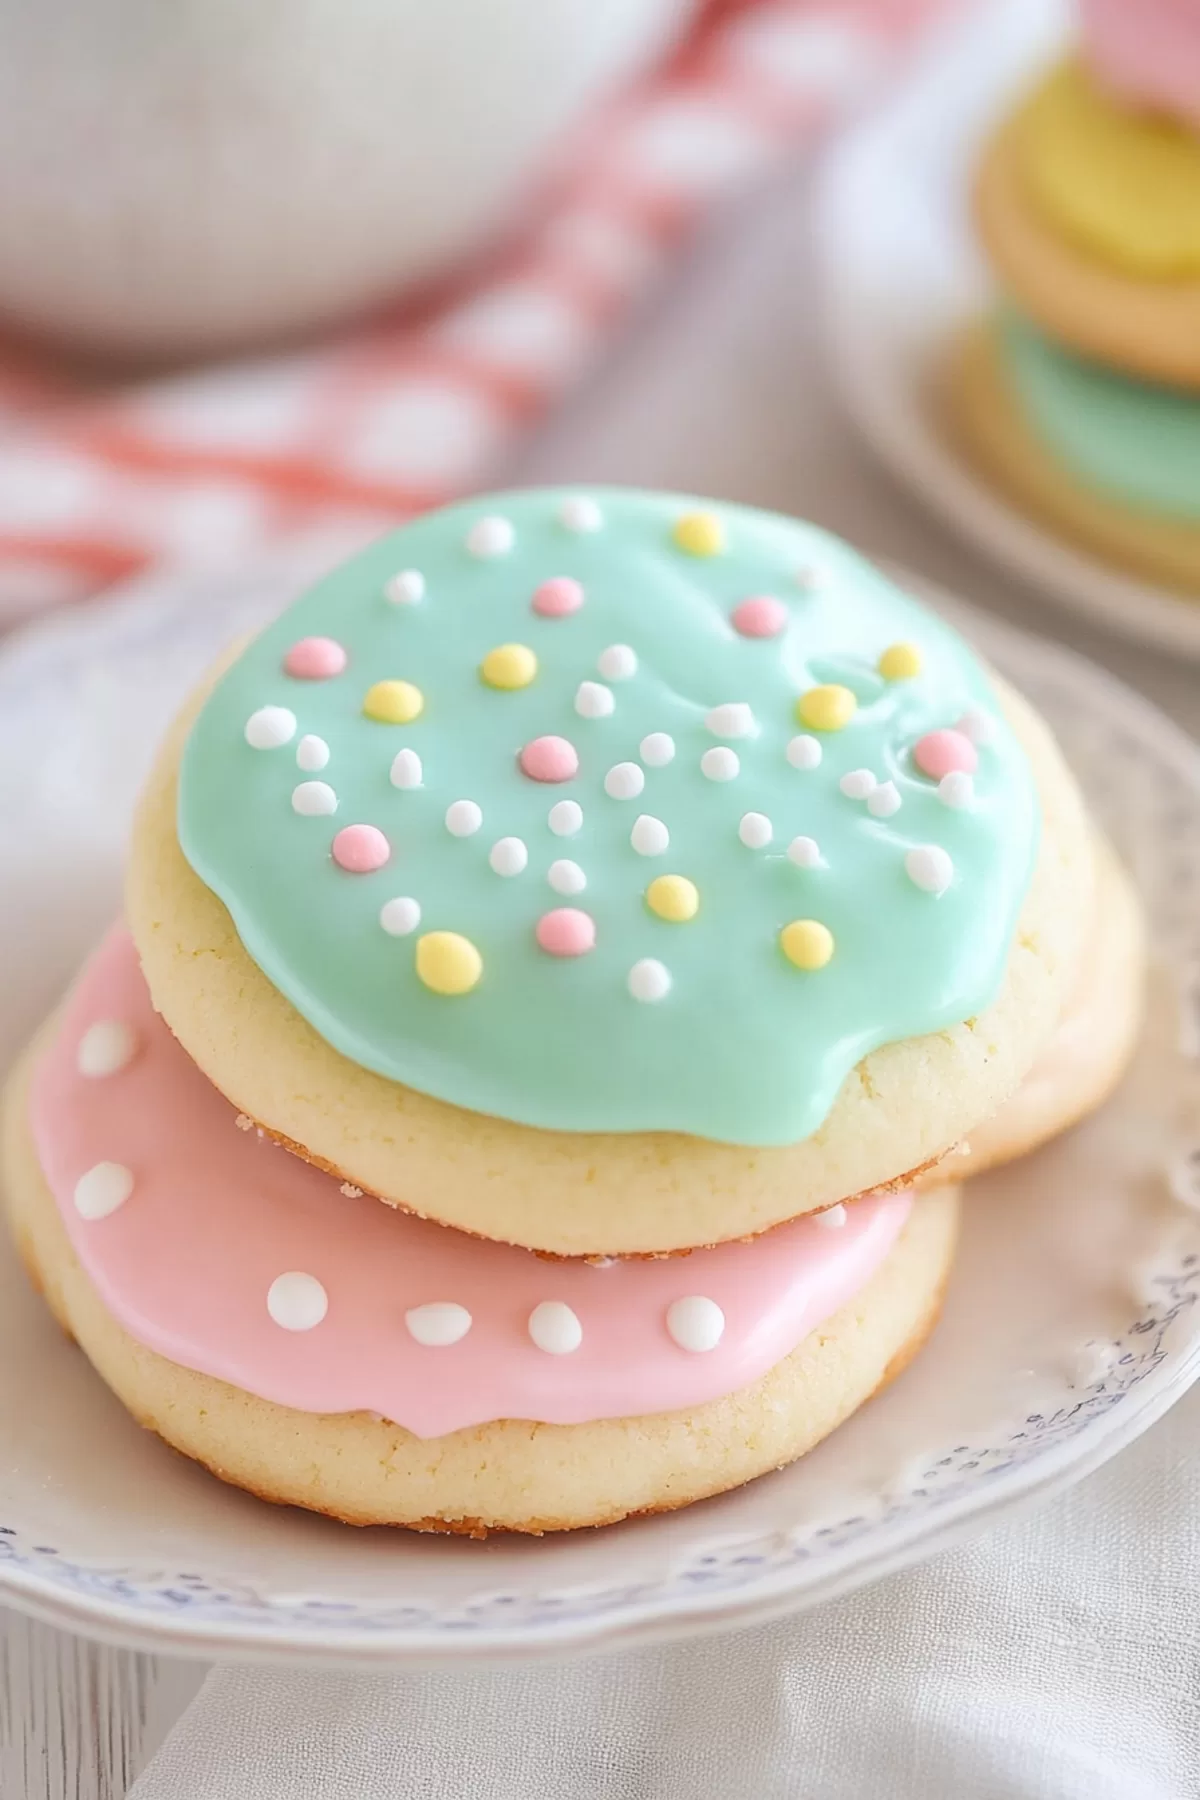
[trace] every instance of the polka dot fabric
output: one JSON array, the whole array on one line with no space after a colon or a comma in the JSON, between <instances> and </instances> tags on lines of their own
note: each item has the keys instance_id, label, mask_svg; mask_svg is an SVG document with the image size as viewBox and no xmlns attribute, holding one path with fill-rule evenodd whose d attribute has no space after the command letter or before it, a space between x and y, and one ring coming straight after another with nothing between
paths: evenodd
<instances>
[{"instance_id":1,"label":"polka dot fabric","mask_svg":"<svg viewBox=\"0 0 1200 1800\"><path fill-rule=\"evenodd\" d=\"M611 490L590 495L593 529L568 530L560 492L502 494L426 516L333 574L251 645L204 705L184 753L179 800L180 843L195 871L228 905L250 956L335 1049L364 1066L454 1104L532 1125L567 1130L675 1130L742 1143L790 1143L817 1129L849 1068L877 1045L940 1029L985 1009L998 989L1037 847L1037 806L1027 762L1000 717L983 671L957 637L842 542L797 521L686 497ZM294 811L295 755L248 725L284 713L327 746L337 778L337 819ZM452 934L474 979L428 979L430 934ZM970 784L948 805L931 741L974 763ZM420 907L421 937L381 926L381 907L399 892ZM788 955L782 933L799 919L837 953ZM388 585L398 566L422 576L422 604L396 608ZM654 1007L643 1005L632 970L660 964L668 985ZM294 645L321 643L322 679L288 668ZM496 686L480 673L499 645L521 682ZM746 632L746 601L775 601L771 632ZM538 609L548 586L587 597L574 609ZM578 693L600 675L611 704L580 711ZM421 695L421 711L366 702L381 692ZM571 882L563 883L561 832L571 823ZM397 757L420 783L396 786Z\"/></svg>"}]
</instances>

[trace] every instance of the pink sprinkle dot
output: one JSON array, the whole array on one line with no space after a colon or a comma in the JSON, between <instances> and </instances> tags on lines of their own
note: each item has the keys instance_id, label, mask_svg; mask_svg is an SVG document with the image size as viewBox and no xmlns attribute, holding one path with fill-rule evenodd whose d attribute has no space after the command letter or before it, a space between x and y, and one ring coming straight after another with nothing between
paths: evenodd
<instances>
[{"instance_id":1,"label":"pink sprinkle dot","mask_svg":"<svg viewBox=\"0 0 1200 1800\"><path fill-rule=\"evenodd\" d=\"M386 865L390 857L390 845L382 831L369 824L353 824L345 827L336 834L332 846L332 856L341 868L353 873L370 873Z\"/></svg>"},{"instance_id":2,"label":"pink sprinkle dot","mask_svg":"<svg viewBox=\"0 0 1200 1800\"><path fill-rule=\"evenodd\" d=\"M974 774L978 765L977 751L970 739L957 729L939 729L927 734L919 740L914 749L914 760L921 771L932 778L939 780L952 773L959 772Z\"/></svg>"},{"instance_id":3,"label":"pink sprinkle dot","mask_svg":"<svg viewBox=\"0 0 1200 1800\"><path fill-rule=\"evenodd\" d=\"M595 947L596 931L594 920L587 912L574 908L558 908L545 913L538 921L535 934L539 947L548 954L559 957L575 957L591 951Z\"/></svg>"},{"instance_id":4,"label":"pink sprinkle dot","mask_svg":"<svg viewBox=\"0 0 1200 1800\"><path fill-rule=\"evenodd\" d=\"M562 617L572 614L582 607L585 597L583 588L579 582L573 578L560 576L543 581L535 591L531 603L533 611L542 617Z\"/></svg>"},{"instance_id":5,"label":"pink sprinkle dot","mask_svg":"<svg viewBox=\"0 0 1200 1800\"><path fill-rule=\"evenodd\" d=\"M346 667L348 658L345 649L333 639L315 636L301 639L288 650L283 661L284 672L293 677L308 680L323 680L339 675Z\"/></svg>"},{"instance_id":6,"label":"pink sprinkle dot","mask_svg":"<svg viewBox=\"0 0 1200 1800\"><path fill-rule=\"evenodd\" d=\"M750 597L740 602L733 611L732 620L734 627L742 636L752 638L769 638L779 635L786 627L788 620L787 607L777 598L765 595Z\"/></svg>"},{"instance_id":7,"label":"pink sprinkle dot","mask_svg":"<svg viewBox=\"0 0 1200 1800\"><path fill-rule=\"evenodd\" d=\"M560 736L546 735L530 741L520 753L519 765L523 773L532 780L548 783L561 783L573 779L578 772L578 756L573 744Z\"/></svg>"}]
</instances>

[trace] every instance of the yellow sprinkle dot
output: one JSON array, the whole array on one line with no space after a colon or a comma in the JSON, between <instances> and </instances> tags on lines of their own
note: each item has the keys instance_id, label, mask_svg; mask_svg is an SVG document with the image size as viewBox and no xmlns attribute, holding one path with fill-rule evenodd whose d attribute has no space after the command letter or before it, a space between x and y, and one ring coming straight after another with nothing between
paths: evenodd
<instances>
[{"instance_id":1,"label":"yellow sprinkle dot","mask_svg":"<svg viewBox=\"0 0 1200 1800\"><path fill-rule=\"evenodd\" d=\"M530 647L519 644L504 644L491 649L481 661L479 672L484 683L496 689L515 690L528 686L536 677L538 666L537 657Z\"/></svg>"},{"instance_id":2,"label":"yellow sprinkle dot","mask_svg":"<svg viewBox=\"0 0 1200 1800\"><path fill-rule=\"evenodd\" d=\"M419 688L409 682L398 679L388 679L375 682L367 692L363 704L363 714L374 721L392 724L407 724L416 719L424 709L424 698Z\"/></svg>"},{"instance_id":3,"label":"yellow sprinkle dot","mask_svg":"<svg viewBox=\"0 0 1200 1800\"><path fill-rule=\"evenodd\" d=\"M416 945L415 960L416 972L421 981L435 993L450 996L462 995L473 989L480 979L483 971L483 961L479 951L469 939L457 933L445 931L434 931L422 935Z\"/></svg>"},{"instance_id":4,"label":"yellow sprinkle dot","mask_svg":"<svg viewBox=\"0 0 1200 1800\"><path fill-rule=\"evenodd\" d=\"M665 920L673 922L685 922L694 918L699 910L700 896L695 884L688 878L677 875L663 875L654 879L647 888L645 898L650 910Z\"/></svg>"},{"instance_id":5,"label":"yellow sprinkle dot","mask_svg":"<svg viewBox=\"0 0 1200 1800\"><path fill-rule=\"evenodd\" d=\"M725 535L722 523L715 514L704 512L684 514L676 521L672 534L673 540L677 547L693 556L706 557L719 554L725 549Z\"/></svg>"},{"instance_id":6,"label":"yellow sprinkle dot","mask_svg":"<svg viewBox=\"0 0 1200 1800\"><path fill-rule=\"evenodd\" d=\"M857 700L851 689L839 684L825 684L811 688L799 697L796 704L796 717L799 722L813 730L836 731L845 727L853 717L857 709Z\"/></svg>"},{"instance_id":7,"label":"yellow sprinkle dot","mask_svg":"<svg viewBox=\"0 0 1200 1800\"><path fill-rule=\"evenodd\" d=\"M809 919L793 920L781 930L779 940L780 946L788 960L798 968L811 971L823 968L832 958L834 951L834 937L825 924Z\"/></svg>"},{"instance_id":8,"label":"yellow sprinkle dot","mask_svg":"<svg viewBox=\"0 0 1200 1800\"><path fill-rule=\"evenodd\" d=\"M895 681L914 677L920 673L923 665L923 660L919 647L907 641L890 645L881 655L878 662L878 671L887 681Z\"/></svg>"}]
</instances>

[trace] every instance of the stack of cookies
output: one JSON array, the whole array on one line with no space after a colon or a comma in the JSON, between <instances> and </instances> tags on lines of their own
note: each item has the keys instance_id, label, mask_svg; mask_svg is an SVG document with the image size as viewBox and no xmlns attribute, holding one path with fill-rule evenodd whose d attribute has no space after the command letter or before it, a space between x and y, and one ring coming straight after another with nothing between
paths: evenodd
<instances>
[{"instance_id":1,"label":"stack of cookies","mask_svg":"<svg viewBox=\"0 0 1200 1800\"><path fill-rule=\"evenodd\" d=\"M986 146L976 181L976 216L982 240L1007 296L1003 310L966 334L954 351L948 394L952 426L968 454L1024 508L1092 553L1163 585L1200 595L1200 9L1194 0L1083 0L1080 52L1053 69Z\"/></svg>"},{"instance_id":2,"label":"stack of cookies","mask_svg":"<svg viewBox=\"0 0 1200 1800\"><path fill-rule=\"evenodd\" d=\"M98 949L10 1087L4 1164L13 1234L51 1308L135 1418L231 1483L346 1520L468 1532L565 1529L683 1505L791 1462L901 1370L932 1328L951 1265L961 1178L1037 1143L1096 1104L1119 1073L1135 1033L1142 962L1137 909L1046 729L948 627L837 538L787 518L664 494L529 491L428 514L343 567L208 677L163 747L135 822L124 918Z\"/></svg>"}]
</instances>

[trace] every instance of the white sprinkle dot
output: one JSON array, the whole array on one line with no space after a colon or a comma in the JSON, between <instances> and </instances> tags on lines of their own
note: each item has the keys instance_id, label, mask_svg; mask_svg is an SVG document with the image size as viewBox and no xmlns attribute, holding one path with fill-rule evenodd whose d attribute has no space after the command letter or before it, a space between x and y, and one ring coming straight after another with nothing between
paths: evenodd
<instances>
[{"instance_id":1,"label":"white sprinkle dot","mask_svg":"<svg viewBox=\"0 0 1200 1800\"><path fill-rule=\"evenodd\" d=\"M547 820L550 830L555 834L561 836L575 835L581 828L583 821L583 812L578 802L571 800L565 800L555 803L550 809Z\"/></svg>"},{"instance_id":2,"label":"white sprinkle dot","mask_svg":"<svg viewBox=\"0 0 1200 1800\"><path fill-rule=\"evenodd\" d=\"M330 749L324 738L311 734L307 734L301 738L296 751L296 761L299 768L306 772L315 772L325 768L330 759Z\"/></svg>"},{"instance_id":3,"label":"white sprinkle dot","mask_svg":"<svg viewBox=\"0 0 1200 1800\"><path fill-rule=\"evenodd\" d=\"M391 765L389 778L392 785L398 789L407 790L419 788L423 781L423 766L419 754L410 748L403 748L396 753Z\"/></svg>"},{"instance_id":4,"label":"white sprinkle dot","mask_svg":"<svg viewBox=\"0 0 1200 1800\"><path fill-rule=\"evenodd\" d=\"M840 791L847 797L857 800L863 800L873 793L877 785L877 779L869 769L859 768L846 773L839 780Z\"/></svg>"},{"instance_id":5,"label":"white sprinkle dot","mask_svg":"<svg viewBox=\"0 0 1200 1800\"><path fill-rule=\"evenodd\" d=\"M877 785L867 798L867 810L873 816L881 819L890 817L898 811L902 804L902 798L894 783L889 780Z\"/></svg>"},{"instance_id":6,"label":"white sprinkle dot","mask_svg":"<svg viewBox=\"0 0 1200 1800\"><path fill-rule=\"evenodd\" d=\"M815 839L809 836L801 835L794 838L788 846L787 855L794 865L802 868L809 869L819 866L821 859L820 849Z\"/></svg>"},{"instance_id":7,"label":"white sprinkle dot","mask_svg":"<svg viewBox=\"0 0 1200 1800\"><path fill-rule=\"evenodd\" d=\"M583 891L587 886L586 876L582 868L576 863L568 859L554 861L550 867L547 878L550 886L557 892L564 895L573 895Z\"/></svg>"},{"instance_id":8,"label":"white sprinkle dot","mask_svg":"<svg viewBox=\"0 0 1200 1800\"><path fill-rule=\"evenodd\" d=\"M330 785L321 781L308 781L298 785L292 792L292 807L297 814L304 816L323 816L333 814L337 809L337 795Z\"/></svg>"},{"instance_id":9,"label":"white sprinkle dot","mask_svg":"<svg viewBox=\"0 0 1200 1800\"><path fill-rule=\"evenodd\" d=\"M477 520L467 533L466 548L472 556L486 559L506 555L512 550L515 540L515 533L511 522L504 517L492 515Z\"/></svg>"},{"instance_id":10,"label":"white sprinkle dot","mask_svg":"<svg viewBox=\"0 0 1200 1800\"><path fill-rule=\"evenodd\" d=\"M321 1323L328 1311L328 1298L325 1288L316 1277L301 1271L288 1271L276 1277L269 1287L266 1302L269 1315L276 1324L288 1331L307 1331Z\"/></svg>"},{"instance_id":11,"label":"white sprinkle dot","mask_svg":"<svg viewBox=\"0 0 1200 1800\"><path fill-rule=\"evenodd\" d=\"M499 840L493 845L489 855L489 863L495 873L504 877L511 877L520 874L526 868L528 860L528 852L524 841L518 837L508 836Z\"/></svg>"},{"instance_id":12,"label":"white sprinkle dot","mask_svg":"<svg viewBox=\"0 0 1200 1800\"><path fill-rule=\"evenodd\" d=\"M109 1019L96 1021L84 1032L77 1049L77 1068L83 1076L94 1079L107 1077L118 1072L130 1062L137 1048L137 1037L132 1027L122 1020Z\"/></svg>"},{"instance_id":13,"label":"white sprinkle dot","mask_svg":"<svg viewBox=\"0 0 1200 1800\"><path fill-rule=\"evenodd\" d=\"M578 495L568 497L563 501L559 511L559 522L568 530L579 533L593 533L603 526L603 514L598 504L590 497Z\"/></svg>"},{"instance_id":14,"label":"white sprinkle dot","mask_svg":"<svg viewBox=\"0 0 1200 1800\"><path fill-rule=\"evenodd\" d=\"M700 765L702 773L710 780L724 782L736 778L740 771L740 760L734 751L726 747L717 747L708 750L702 755Z\"/></svg>"},{"instance_id":15,"label":"white sprinkle dot","mask_svg":"<svg viewBox=\"0 0 1200 1800\"><path fill-rule=\"evenodd\" d=\"M388 580L384 590L386 598L395 605L410 605L419 603L424 597L426 586L424 575L417 570L409 569L397 573Z\"/></svg>"},{"instance_id":16,"label":"white sprinkle dot","mask_svg":"<svg viewBox=\"0 0 1200 1800\"><path fill-rule=\"evenodd\" d=\"M725 1316L719 1305L710 1298L702 1296L687 1296L672 1302L666 1312L666 1323L669 1334L681 1349L694 1353L704 1353L713 1350L721 1340L725 1327Z\"/></svg>"},{"instance_id":17,"label":"white sprinkle dot","mask_svg":"<svg viewBox=\"0 0 1200 1800\"><path fill-rule=\"evenodd\" d=\"M720 737L741 738L752 734L755 727L754 715L749 705L744 703L725 703L712 708L706 715L705 721L707 728L712 734Z\"/></svg>"},{"instance_id":18,"label":"white sprinkle dot","mask_svg":"<svg viewBox=\"0 0 1200 1800\"><path fill-rule=\"evenodd\" d=\"M905 859L905 869L911 881L921 889L940 896L950 886L954 873L952 860L946 851L939 846L925 845L916 847L908 852Z\"/></svg>"},{"instance_id":19,"label":"white sprinkle dot","mask_svg":"<svg viewBox=\"0 0 1200 1800\"><path fill-rule=\"evenodd\" d=\"M74 1204L81 1218L91 1221L99 1220L115 1212L129 1197L132 1192L134 1179L132 1171L124 1165L115 1162L105 1161L95 1165L79 1178L74 1187Z\"/></svg>"},{"instance_id":20,"label":"white sprinkle dot","mask_svg":"<svg viewBox=\"0 0 1200 1800\"><path fill-rule=\"evenodd\" d=\"M815 1213L814 1222L817 1226L827 1230L843 1228L847 1222L847 1209L841 1202Z\"/></svg>"},{"instance_id":21,"label":"white sprinkle dot","mask_svg":"<svg viewBox=\"0 0 1200 1800\"><path fill-rule=\"evenodd\" d=\"M630 840L631 846L638 854L646 856L663 854L669 846L670 840L668 828L663 821L651 815L639 815L631 829Z\"/></svg>"},{"instance_id":22,"label":"white sprinkle dot","mask_svg":"<svg viewBox=\"0 0 1200 1800\"><path fill-rule=\"evenodd\" d=\"M448 807L445 816L445 824L448 831L456 837L467 837L473 835L480 829L483 819L482 811L478 804L470 800L457 800Z\"/></svg>"},{"instance_id":23,"label":"white sprinkle dot","mask_svg":"<svg viewBox=\"0 0 1200 1800\"><path fill-rule=\"evenodd\" d=\"M579 1348L583 1337L582 1326L577 1316L569 1306L559 1301L545 1301L535 1307L529 1316L528 1331L533 1343L544 1352L556 1355L570 1354Z\"/></svg>"},{"instance_id":24,"label":"white sprinkle dot","mask_svg":"<svg viewBox=\"0 0 1200 1800\"><path fill-rule=\"evenodd\" d=\"M447 1347L461 1340L471 1328L472 1316L467 1308L452 1302L431 1302L407 1310L404 1316L407 1329L414 1340L425 1347Z\"/></svg>"},{"instance_id":25,"label":"white sprinkle dot","mask_svg":"<svg viewBox=\"0 0 1200 1800\"><path fill-rule=\"evenodd\" d=\"M627 979L628 990L636 1001L651 1003L659 1001L665 997L671 986L671 976L666 966L656 959L644 958L634 964Z\"/></svg>"},{"instance_id":26,"label":"white sprinkle dot","mask_svg":"<svg viewBox=\"0 0 1200 1800\"><path fill-rule=\"evenodd\" d=\"M652 732L642 739L639 748L639 753L644 763L650 767L661 767L670 763L674 756L676 747L673 738L665 732Z\"/></svg>"},{"instance_id":27,"label":"white sprinkle dot","mask_svg":"<svg viewBox=\"0 0 1200 1800\"><path fill-rule=\"evenodd\" d=\"M823 750L819 740L808 734L801 734L792 738L788 743L786 753L789 763L797 769L810 770L820 765L823 757Z\"/></svg>"},{"instance_id":28,"label":"white sprinkle dot","mask_svg":"<svg viewBox=\"0 0 1200 1800\"><path fill-rule=\"evenodd\" d=\"M765 815L758 812L747 812L739 823L738 834L741 841L746 847L753 849L761 849L770 844L773 834L772 821Z\"/></svg>"},{"instance_id":29,"label":"white sprinkle dot","mask_svg":"<svg viewBox=\"0 0 1200 1800\"><path fill-rule=\"evenodd\" d=\"M956 729L964 735L977 746L987 746L994 742L997 732L996 722L993 716L981 709L973 708L967 711L957 723Z\"/></svg>"},{"instance_id":30,"label":"white sprinkle dot","mask_svg":"<svg viewBox=\"0 0 1200 1800\"><path fill-rule=\"evenodd\" d=\"M269 705L256 710L247 721L244 734L247 744L256 749L270 749L279 747L289 742L295 733L297 725L295 714L289 709L281 706Z\"/></svg>"},{"instance_id":31,"label":"white sprinkle dot","mask_svg":"<svg viewBox=\"0 0 1200 1800\"><path fill-rule=\"evenodd\" d=\"M599 673L608 680L617 681L628 679L637 672L638 660L633 648L624 644L616 644L606 648L598 658L597 666Z\"/></svg>"},{"instance_id":32,"label":"white sprinkle dot","mask_svg":"<svg viewBox=\"0 0 1200 1800\"><path fill-rule=\"evenodd\" d=\"M382 907L379 916L379 922L385 932L392 936L406 936L416 929L421 920L421 908L416 899L406 896L400 896L389 900Z\"/></svg>"},{"instance_id":33,"label":"white sprinkle dot","mask_svg":"<svg viewBox=\"0 0 1200 1800\"><path fill-rule=\"evenodd\" d=\"M623 800L637 797L643 790L645 783L645 773L637 763L624 762L614 765L607 773L604 780L604 790L611 798Z\"/></svg>"},{"instance_id":34,"label":"white sprinkle dot","mask_svg":"<svg viewBox=\"0 0 1200 1800\"><path fill-rule=\"evenodd\" d=\"M576 713L583 718L595 719L609 716L613 713L615 706L614 696L609 688L601 684L588 680L581 682L576 692L574 703Z\"/></svg>"},{"instance_id":35,"label":"white sprinkle dot","mask_svg":"<svg viewBox=\"0 0 1200 1800\"><path fill-rule=\"evenodd\" d=\"M944 804L956 810L969 808L974 802L974 784L972 776L964 771L953 771L944 776L938 784L937 793L939 800Z\"/></svg>"}]
</instances>

